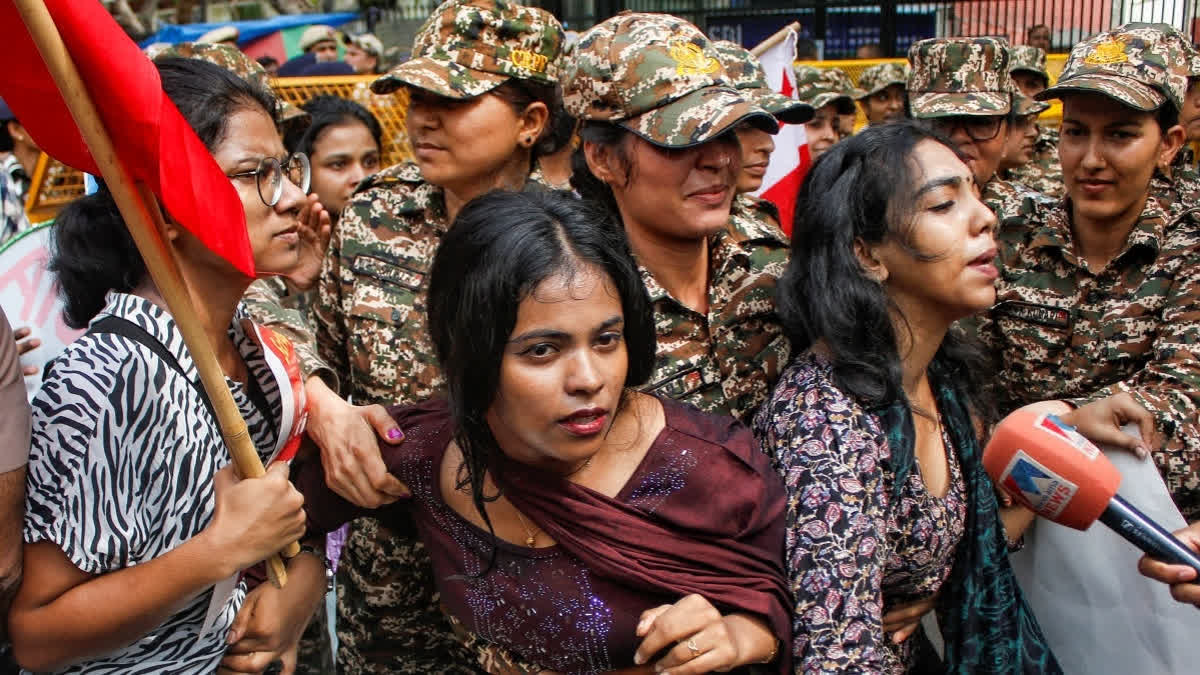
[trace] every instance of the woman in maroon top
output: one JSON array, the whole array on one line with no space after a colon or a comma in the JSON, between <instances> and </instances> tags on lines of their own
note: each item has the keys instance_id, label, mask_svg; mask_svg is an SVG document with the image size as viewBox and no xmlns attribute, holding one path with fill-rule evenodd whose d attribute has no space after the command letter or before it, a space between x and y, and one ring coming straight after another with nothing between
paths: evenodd
<instances>
[{"instance_id":1,"label":"woman in maroon top","mask_svg":"<svg viewBox=\"0 0 1200 675\"><path fill-rule=\"evenodd\" d=\"M769 663L781 671L790 666L778 646L789 639L788 595L782 570L784 496L782 486L747 430L731 420L633 391L652 371L655 339L647 297L619 227L568 193L525 194L494 192L467 205L441 244L431 272L428 323L448 385L448 400L391 409L406 435L405 444L384 452L388 470L406 483L413 498L384 509L410 509L432 557L443 605L466 629L509 650L521 660L561 672L599 672L641 665L676 673L700 673ZM329 530L365 512L329 491L317 465L296 472L313 529Z\"/></svg>"}]
</instances>

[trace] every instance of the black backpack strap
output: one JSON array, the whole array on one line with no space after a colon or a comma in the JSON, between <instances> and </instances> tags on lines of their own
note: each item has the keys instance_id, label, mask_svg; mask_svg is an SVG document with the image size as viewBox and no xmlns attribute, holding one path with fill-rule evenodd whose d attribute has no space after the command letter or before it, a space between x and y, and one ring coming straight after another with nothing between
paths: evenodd
<instances>
[{"instance_id":1,"label":"black backpack strap","mask_svg":"<svg viewBox=\"0 0 1200 675\"><path fill-rule=\"evenodd\" d=\"M215 409L204 387L198 382L189 378L177 360L159 340L139 326L129 320L119 317L110 315L92 323L86 334L110 333L121 336L147 347L188 381L200 396L211 416L216 419Z\"/></svg>"}]
</instances>

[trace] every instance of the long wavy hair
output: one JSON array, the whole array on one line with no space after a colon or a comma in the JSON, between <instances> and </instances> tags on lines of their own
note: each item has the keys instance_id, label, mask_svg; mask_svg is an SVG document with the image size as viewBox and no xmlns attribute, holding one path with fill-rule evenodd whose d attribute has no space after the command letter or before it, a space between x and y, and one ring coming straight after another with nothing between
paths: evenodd
<instances>
[{"instance_id":1,"label":"long wavy hair","mask_svg":"<svg viewBox=\"0 0 1200 675\"><path fill-rule=\"evenodd\" d=\"M816 161L804 180L796 201L791 260L779 283L777 310L794 350L801 351L820 341L830 351L835 383L870 409L908 401L903 390L899 330L906 330L907 321L881 284L867 275L855 252L856 240L872 245L894 240L910 251L916 260L935 260L939 254L920 251L911 245L919 171L912 158L916 144L926 140L940 143L957 154L953 143L926 127L908 120L870 127L834 146ZM988 421L995 416L986 388L984 352L960 330L951 329L934 359L962 373L974 412Z\"/></svg>"}]
</instances>

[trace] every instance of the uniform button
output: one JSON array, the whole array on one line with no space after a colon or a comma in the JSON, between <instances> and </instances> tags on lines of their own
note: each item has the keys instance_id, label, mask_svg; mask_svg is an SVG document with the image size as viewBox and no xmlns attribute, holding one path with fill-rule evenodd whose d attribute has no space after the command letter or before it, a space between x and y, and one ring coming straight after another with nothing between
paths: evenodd
<instances>
[{"instance_id":1,"label":"uniform button","mask_svg":"<svg viewBox=\"0 0 1200 675\"><path fill-rule=\"evenodd\" d=\"M401 312L397 309L393 309L391 315L392 321L399 321L401 317Z\"/></svg>"}]
</instances>

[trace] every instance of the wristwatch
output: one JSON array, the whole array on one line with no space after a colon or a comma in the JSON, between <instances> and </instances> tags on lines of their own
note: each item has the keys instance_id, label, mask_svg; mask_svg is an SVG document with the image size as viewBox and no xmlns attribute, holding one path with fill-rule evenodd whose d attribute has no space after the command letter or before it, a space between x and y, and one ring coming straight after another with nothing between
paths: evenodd
<instances>
[{"instance_id":1,"label":"wristwatch","mask_svg":"<svg viewBox=\"0 0 1200 675\"><path fill-rule=\"evenodd\" d=\"M326 593L332 592L334 588L334 573L330 562L323 551L311 545L305 545L300 546L300 554L308 553L316 557L322 562L325 571L326 589Z\"/></svg>"}]
</instances>

